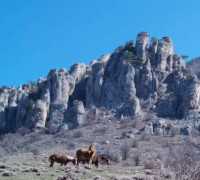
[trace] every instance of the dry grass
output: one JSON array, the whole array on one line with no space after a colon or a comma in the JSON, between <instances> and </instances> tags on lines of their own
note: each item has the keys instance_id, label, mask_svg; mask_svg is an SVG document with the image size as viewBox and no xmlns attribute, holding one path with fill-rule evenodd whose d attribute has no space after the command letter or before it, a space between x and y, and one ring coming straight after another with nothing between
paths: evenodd
<instances>
[{"instance_id":1,"label":"dry grass","mask_svg":"<svg viewBox=\"0 0 200 180\"><path fill-rule=\"evenodd\" d=\"M66 152L73 156L77 148L87 147L91 143L96 143L97 151L99 153L107 154L111 161L111 165L109 167L101 165L99 169L94 168L87 170L82 165L78 173L73 167L70 172L75 176L78 176L79 179L93 179L97 176L110 180L111 177L115 177L119 179L126 178L133 179L133 177L141 177L153 179L154 177L159 180L166 179L177 180L171 178L171 174L176 175L177 179L190 180L197 180L199 178L200 146L199 147L200 142L199 137L194 137L188 138L176 135L173 137L151 136L145 134L134 134L134 130L143 126L134 125L135 129L132 127L133 121L129 123L123 123L123 131L120 127L120 124L112 121L107 122L103 121L103 122L94 123L94 126L86 126L70 131L64 131L54 135L46 134L45 133L39 134L34 133L21 135L19 134L11 134L1 137L0 146L1 163L7 167L7 171L13 172L17 175L9 177L2 177L0 168L0 180L56 180L56 178L65 174L66 167L61 167L57 165L52 169L49 168L48 155L55 152ZM129 137L121 138L122 132L130 132L135 136ZM23 172L31 168L38 168L40 175L34 172ZM145 172L153 172L153 175L146 175ZM161 173L165 169L166 173ZM106 141L110 143L101 143Z\"/></svg>"}]
</instances>

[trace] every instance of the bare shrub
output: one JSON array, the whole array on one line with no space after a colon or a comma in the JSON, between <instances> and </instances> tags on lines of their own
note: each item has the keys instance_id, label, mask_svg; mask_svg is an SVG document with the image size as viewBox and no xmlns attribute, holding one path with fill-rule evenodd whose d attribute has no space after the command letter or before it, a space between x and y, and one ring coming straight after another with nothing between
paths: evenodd
<instances>
[{"instance_id":1,"label":"bare shrub","mask_svg":"<svg viewBox=\"0 0 200 180\"><path fill-rule=\"evenodd\" d=\"M136 128L137 123L136 119L135 122L134 120L131 126L132 128Z\"/></svg>"},{"instance_id":2,"label":"bare shrub","mask_svg":"<svg viewBox=\"0 0 200 180\"><path fill-rule=\"evenodd\" d=\"M106 129L108 128L104 127L100 127L102 128L95 129L94 132L95 134L104 135L106 133Z\"/></svg>"},{"instance_id":3,"label":"bare shrub","mask_svg":"<svg viewBox=\"0 0 200 180\"><path fill-rule=\"evenodd\" d=\"M83 133L80 131L76 131L75 133L74 131L73 138L78 138L83 137Z\"/></svg>"},{"instance_id":4,"label":"bare shrub","mask_svg":"<svg viewBox=\"0 0 200 180\"><path fill-rule=\"evenodd\" d=\"M32 149L31 152L34 156L36 156L40 154L40 153L38 149Z\"/></svg>"},{"instance_id":5,"label":"bare shrub","mask_svg":"<svg viewBox=\"0 0 200 180\"><path fill-rule=\"evenodd\" d=\"M121 151L122 160L127 160L129 158L130 146L127 141L126 143L125 141L124 145L123 143L120 149Z\"/></svg>"},{"instance_id":6,"label":"bare shrub","mask_svg":"<svg viewBox=\"0 0 200 180\"><path fill-rule=\"evenodd\" d=\"M113 153L115 154L111 154L110 157L110 159L115 162L120 162L121 159L120 158L119 154Z\"/></svg>"},{"instance_id":7,"label":"bare shrub","mask_svg":"<svg viewBox=\"0 0 200 180\"><path fill-rule=\"evenodd\" d=\"M120 156L121 155L117 152L115 152L108 150L105 154L107 155L110 160L114 162L119 163L121 159Z\"/></svg>"},{"instance_id":8,"label":"bare shrub","mask_svg":"<svg viewBox=\"0 0 200 180\"><path fill-rule=\"evenodd\" d=\"M71 150L75 149L76 146L75 145L73 142L69 142L67 145L68 149Z\"/></svg>"},{"instance_id":9,"label":"bare shrub","mask_svg":"<svg viewBox=\"0 0 200 180\"><path fill-rule=\"evenodd\" d=\"M87 120L87 124L89 124L95 122L97 119L96 115L96 111L94 110L89 111L87 114L87 118L86 116Z\"/></svg>"},{"instance_id":10,"label":"bare shrub","mask_svg":"<svg viewBox=\"0 0 200 180\"><path fill-rule=\"evenodd\" d=\"M18 141L21 137L21 135L17 134L13 134L10 133L6 134L0 143L1 147L3 147L4 150L8 153L13 153L18 152L18 149L19 151L17 144L18 146Z\"/></svg>"},{"instance_id":11,"label":"bare shrub","mask_svg":"<svg viewBox=\"0 0 200 180\"><path fill-rule=\"evenodd\" d=\"M129 127L130 127L130 122L126 120L122 120L124 121L120 121L120 127L117 129L125 129Z\"/></svg>"},{"instance_id":12,"label":"bare shrub","mask_svg":"<svg viewBox=\"0 0 200 180\"><path fill-rule=\"evenodd\" d=\"M171 137L174 137L179 134L179 129L174 127L172 129L171 127L171 132L170 133Z\"/></svg>"},{"instance_id":13,"label":"bare shrub","mask_svg":"<svg viewBox=\"0 0 200 180\"><path fill-rule=\"evenodd\" d=\"M30 129L23 127L21 129L20 127L17 131L17 133L18 133L23 136L30 133L32 131Z\"/></svg>"},{"instance_id":14,"label":"bare shrub","mask_svg":"<svg viewBox=\"0 0 200 180\"><path fill-rule=\"evenodd\" d=\"M157 155L156 153L156 159L161 160L162 160L162 156L159 152Z\"/></svg>"},{"instance_id":15,"label":"bare shrub","mask_svg":"<svg viewBox=\"0 0 200 180\"><path fill-rule=\"evenodd\" d=\"M198 137L200 134L199 130L195 129L192 129L191 133L192 137Z\"/></svg>"},{"instance_id":16,"label":"bare shrub","mask_svg":"<svg viewBox=\"0 0 200 180\"><path fill-rule=\"evenodd\" d=\"M144 135L143 133L140 137L140 141L149 141L150 140L150 136L144 133Z\"/></svg>"},{"instance_id":17,"label":"bare shrub","mask_svg":"<svg viewBox=\"0 0 200 180\"><path fill-rule=\"evenodd\" d=\"M200 178L200 162L198 156L192 147L190 143L186 142L184 146L175 147L171 147L169 153L170 154L166 160L165 161L165 167L168 167L174 172L176 180L199 180Z\"/></svg>"},{"instance_id":18,"label":"bare shrub","mask_svg":"<svg viewBox=\"0 0 200 180\"><path fill-rule=\"evenodd\" d=\"M153 160L146 160L144 163L144 168L147 169L155 169L159 168L159 165L157 161Z\"/></svg>"},{"instance_id":19,"label":"bare shrub","mask_svg":"<svg viewBox=\"0 0 200 180\"><path fill-rule=\"evenodd\" d=\"M135 139L134 138L131 144L132 149L133 148L137 148L138 146L138 141Z\"/></svg>"},{"instance_id":20,"label":"bare shrub","mask_svg":"<svg viewBox=\"0 0 200 180\"><path fill-rule=\"evenodd\" d=\"M139 166L140 162L140 154L138 152L134 154L136 155L133 156L133 159L135 166Z\"/></svg>"},{"instance_id":21,"label":"bare shrub","mask_svg":"<svg viewBox=\"0 0 200 180\"><path fill-rule=\"evenodd\" d=\"M167 141L163 141L162 144L163 149L164 148L168 148L172 145L171 144L167 139Z\"/></svg>"}]
</instances>

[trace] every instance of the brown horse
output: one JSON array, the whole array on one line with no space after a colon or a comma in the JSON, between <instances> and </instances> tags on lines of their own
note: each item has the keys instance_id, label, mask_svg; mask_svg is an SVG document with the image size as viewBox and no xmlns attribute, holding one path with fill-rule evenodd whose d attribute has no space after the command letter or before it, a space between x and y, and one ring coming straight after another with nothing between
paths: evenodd
<instances>
[{"instance_id":1,"label":"brown horse","mask_svg":"<svg viewBox=\"0 0 200 180\"><path fill-rule=\"evenodd\" d=\"M103 164L110 165L110 159L108 158L109 157L103 154L99 154L101 155L96 155L92 160L92 164L94 164L97 169L99 166L99 164ZM80 162L83 164L87 163L88 165L89 163L89 161L87 160L81 160Z\"/></svg>"},{"instance_id":2,"label":"brown horse","mask_svg":"<svg viewBox=\"0 0 200 180\"><path fill-rule=\"evenodd\" d=\"M103 154L98 155L96 156L97 158L98 163L109 165L110 165L110 160L108 156Z\"/></svg>"},{"instance_id":3,"label":"brown horse","mask_svg":"<svg viewBox=\"0 0 200 180\"><path fill-rule=\"evenodd\" d=\"M66 165L71 162L72 163L75 165L76 165L76 159L73 157L60 154L53 154L49 157L50 167L53 167L54 163L56 162L60 164L62 167L62 165Z\"/></svg>"},{"instance_id":4,"label":"brown horse","mask_svg":"<svg viewBox=\"0 0 200 180\"><path fill-rule=\"evenodd\" d=\"M89 165L89 169L90 168L93 160L95 159L96 155L96 147L92 144L91 144L88 149L80 149L76 151L76 155L77 165L78 167L80 162L85 163L86 161Z\"/></svg>"}]
</instances>

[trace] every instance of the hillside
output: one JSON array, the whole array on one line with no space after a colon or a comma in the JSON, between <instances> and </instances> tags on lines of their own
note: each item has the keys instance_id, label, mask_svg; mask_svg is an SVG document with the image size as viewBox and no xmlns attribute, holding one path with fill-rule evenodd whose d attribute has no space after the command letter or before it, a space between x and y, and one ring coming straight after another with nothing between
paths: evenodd
<instances>
[{"instance_id":1,"label":"hillside","mask_svg":"<svg viewBox=\"0 0 200 180\"><path fill-rule=\"evenodd\" d=\"M4 87L0 88L0 155L2 159L0 163L0 179L5 180L42 179L57 180L58 176L71 176L67 179L128 179L142 180L155 179L180 179L184 177L193 180L199 179L199 154L200 146L199 137L200 124L199 120L200 114L200 86L198 66L199 61L195 60L187 64L182 57L175 52L173 43L170 37L156 38L150 38L147 32L141 32L137 36L135 41L130 41L115 49L112 53L104 55L88 64L75 64L68 70L64 69L55 69L50 71L47 77L41 78L36 82L20 86L16 88ZM55 152L67 153L73 156L78 148L85 147L92 143L96 145L98 153L107 155L111 161L111 166L102 165L97 170L93 167L90 171L83 166L78 170L71 165L67 167L61 167L57 165L53 168L49 168L48 156Z\"/></svg>"}]
</instances>

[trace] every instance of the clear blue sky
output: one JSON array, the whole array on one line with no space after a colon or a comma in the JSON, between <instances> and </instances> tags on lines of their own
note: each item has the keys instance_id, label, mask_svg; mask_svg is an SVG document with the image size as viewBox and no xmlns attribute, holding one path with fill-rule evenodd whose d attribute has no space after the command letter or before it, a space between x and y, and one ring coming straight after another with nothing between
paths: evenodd
<instances>
[{"instance_id":1,"label":"clear blue sky","mask_svg":"<svg viewBox=\"0 0 200 180\"><path fill-rule=\"evenodd\" d=\"M17 85L37 79L41 76L45 76L51 68L68 67L76 62L87 62L98 57L103 54L111 51L121 44L128 40L135 39L136 34L141 31L145 31L149 32L151 36L161 37L167 35L171 36L173 40L178 53L188 55L192 58L200 55L200 0L5 0L0 1L0 85Z\"/></svg>"}]
</instances>

